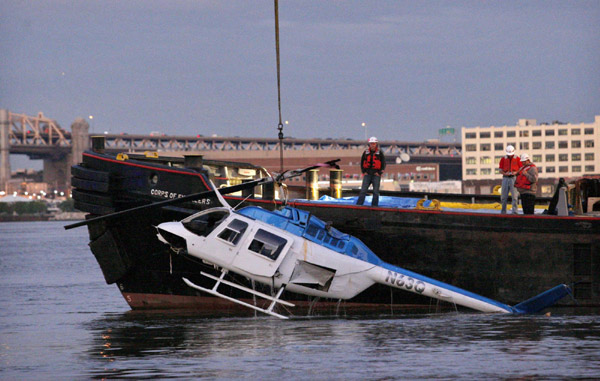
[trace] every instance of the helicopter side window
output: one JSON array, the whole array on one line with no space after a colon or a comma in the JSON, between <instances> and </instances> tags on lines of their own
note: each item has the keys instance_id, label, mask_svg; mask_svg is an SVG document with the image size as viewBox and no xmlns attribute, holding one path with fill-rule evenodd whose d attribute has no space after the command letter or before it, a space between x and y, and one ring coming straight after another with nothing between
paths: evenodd
<instances>
[{"instance_id":1,"label":"helicopter side window","mask_svg":"<svg viewBox=\"0 0 600 381\"><path fill-rule=\"evenodd\" d=\"M191 232L200 236L208 236L219 224L222 220L228 216L228 213L223 211L219 211L201 215L198 217L184 223L183 224L184 227Z\"/></svg>"},{"instance_id":2,"label":"helicopter side window","mask_svg":"<svg viewBox=\"0 0 600 381\"><path fill-rule=\"evenodd\" d=\"M248 223L235 219L217 236L220 238L235 245L239 242L244 233L248 226Z\"/></svg>"},{"instance_id":3,"label":"helicopter side window","mask_svg":"<svg viewBox=\"0 0 600 381\"><path fill-rule=\"evenodd\" d=\"M283 238L261 229L259 229L256 234L249 247L249 250L267 257L268 258L274 260L279 256L283 248L287 242L287 240Z\"/></svg>"},{"instance_id":4,"label":"helicopter side window","mask_svg":"<svg viewBox=\"0 0 600 381\"><path fill-rule=\"evenodd\" d=\"M306 234L310 236L314 237L317 235L318 229L316 226L311 224L306 229Z\"/></svg>"}]
</instances>

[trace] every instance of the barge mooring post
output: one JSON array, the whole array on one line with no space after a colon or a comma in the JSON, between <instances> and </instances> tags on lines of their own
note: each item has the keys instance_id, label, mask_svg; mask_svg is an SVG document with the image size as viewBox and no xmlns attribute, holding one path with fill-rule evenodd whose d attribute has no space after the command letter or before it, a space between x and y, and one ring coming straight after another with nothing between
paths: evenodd
<instances>
[{"instance_id":1,"label":"barge mooring post","mask_svg":"<svg viewBox=\"0 0 600 381\"><path fill-rule=\"evenodd\" d=\"M342 174L343 170L339 169L330 169L330 196L336 199L342 198Z\"/></svg>"},{"instance_id":2,"label":"barge mooring post","mask_svg":"<svg viewBox=\"0 0 600 381\"><path fill-rule=\"evenodd\" d=\"M97 153L104 153L105 149L105 137L103 136L93 136L91 137L92 143L92 151L96 152Z\"/></svg>"},{"instance_id":3,"label":"barge mooring post","mask_svg":"<svg viewBox=\"0 0 600 381\"><path fill-rule=\"evenodd\" d=\"M306 177L306 199L311 200L317 200L319 197L319 187L318 183L319 169L312 169L307 172Z\"/></svg>"}]
</instances>

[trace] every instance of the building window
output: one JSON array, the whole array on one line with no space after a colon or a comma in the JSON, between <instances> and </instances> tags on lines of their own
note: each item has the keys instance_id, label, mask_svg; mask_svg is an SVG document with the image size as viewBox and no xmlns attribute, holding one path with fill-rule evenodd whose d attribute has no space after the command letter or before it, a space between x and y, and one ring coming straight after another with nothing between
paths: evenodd
<instances>
[{"instance_id":1,"label":"building window","mask_svg":"<svg viewBox=\"0 0 600 381\"><path fill-rule=\"evenodd\" d=\"M503 136L503 131L495 131L494 133L494 137L497 138L502 138Z\"/></svg>"},{"instance_id":2,"label":"building window","mask_svg":"<svg viewBox=\"0 0 600 381\"><path fill-rule=\"evenodd\" d=\"M559 166L559 173L564 173L568 172L568 166Z\"/></svg>"},{"instance_id":3,"label":"building window","mask_svg":"<svg viewBox=\"0 0 600 381\"><path fill-rule=\"evenodd\" d=\"M480 150L483 151L490 151L491 149L491 144L481 144L480 146Z\"/></svg>"},{"instance_id":4,"label":"building window","mask_svg":"<svg viewBox=\"0 0 600 381\"><path fill-rule=\"evenodd\" d=\"M495 168L494 174L495 173L497 175L501 174L500 173L500 169L499 168Z\"/></svg>"},{"instance_id":5,"label":"building window","mask_svg":"<svg viewBox=\"0 0 600 381\"><path fill-rule=\"evenodd\" d=\"M593 161L594 159L594 153L585 153L585 157L584 155L586 161Z\"/></svg>"},{"instance_id":6,"label":"building window","mask_svg":"<svg viewBox=\"0 0 600 381\"><path fill-rule=\"evenodd\" d=\"M537 170L538 168L538 173L543 173L543 167L540 167L536 166Z\"/></svg>"},{"instance_id":7,"label":"building window","mask_svg":"<svg viewBox=\"0 0 600 381\"><path fill-rule=\"evenodd\" d=\"M554 162L555 160L555 155L553 154L546 154L546 158L545 161L548 162Z\"/></svg>"},{"instance_id":8,"label":"building window","mask_svg":"<svg viewBox=\"0 0 600 381\"><path fill-rule=\"evenodd\" d=\"M555 134L555 130L551 129L547 129L549 130L545 130L545 136L554 136Z\"/></svg>"},{"instance_id":9,"label":"building window","mask_svg":"<svg viewBox=\"0 0 600 381\"><path fill-rule=\"evenodd\" d=\"M595 170L595 166L593 165L586 165L585 168L585 172L589 173L593 173Z\"/></svg>"},{"instance_id":10,"label":"building window","mask_svg":"<svg viewBox=\"0 0 600 381\"><path fill-rule=\"evenodd\" d=\"M580 135L581 133L581 132L579 128L575 128L571 130L571 135Z\"/></svg>"},{"instance_id":11,"label":"building window","mask_svg":"<svg viewBox=\"0 0 600 381\"><path fill-rule=\"evenodd\" d=\"M480 132L480 138L489 138L491 137L491 133L489 132Z\"/></svg>"},{"instance_id":12,"label":"building window","mask_svg":"<svg viewBox=\"0 0 600 381\"><path fill-rule=\"evenodd\" d=\"M546 173L555 173L555 167L547 167L546 169Z\"/></svg>"},{"instance_id":13,"label":"building window","mask_svg":"<svg viewBox=\"0 0 600 381\"><path fill-rule=\"evenodd\" d=\"M568 148L568 141L559 141L558 144L558 148L560 149L564 149Z\"/></svg>"},{"instance_id":14,"label":"building window","mask_svg":"<svg viewBox=\"0 0 600 381\"><path fill-rule=\"evenodd\" d=\"M480 164L491 164L491 157L487 156L484 156L480 158Z\"/></svg>"},{"instance_id":15,"label":"building window","mask_svg":"<svg viewBox=\"0 0 600 381\"><path fill-rule=\"evenodd\" d=\"M551 141L546 141L545 144L545 148L548 149L554 149L555 147L555 142Z\"/></svg>"},{"instance_id":16,"label":"building window","mask_svg":"<svg viewBox=\"0 0 600 381\"><path fill-rule=\"evenodd\" d=\"M466 133L465 135L465 139L475 139L476 137L476 133Z\"/></svg>"},{"instance_id":17,"label":"building window","mask_svg":"<svg viewBox=\"0 0 600 381\"><path fill-rule=\"evenodd\" d=\"M558 135L560 136L564 136L568 135L568 130L566 129L559 129L558 131Z\"/></svg>"},{"instance_id":18,"label":"building window","mask_svg":"<svg viewBox=\"0 0 600 381\"><path fill-rule=\"evenodd\" d=\"M519 136L522 137L529 137L529 131L519 131Z\"/></svg>"},{"instance_id":19,"label":"building window","mask_svg":"<svg viewBox=\"0 0 600 381\"><path fill-rule=\"evenodd\" d=\"M476 158L474 157L466 157L466 161L465 159L466 164L476 164Z\"/></svg>"},{"instance_id":20,"label":"building window","mask_svg":"<svg viewBox=\"0 0 600 381\"><path fill-rule=\"evenodd\" d=\"M541 130L533 130L532 132L532 136L536 137L537 136L542 136Z\"/></svg>"},{"instance_id":21,"label":"building window","mask_svg":"<svg viewBox=\"0 0 600 381\"><path fill-rule=\"evenodd\" d=\"M554 190L554 187L551 185L542 185L541 188L541 192L544 196L545 195L553 194Z\"/></svg>"},{"instance_id":22,"label":"building window","mask_svg":"<svg viewBox=\"0 0 600 381\"><path fill-rule=\"evenodd\" d=\"M489 168L482 168L481 171L481 175L490 175L491 173L491 169Z\"/></svg>"},{"instance_id":23,"label":"building window","mask_svg":"<svg viewBox=\"0 0 600 381\"><path fill-rule=\"evenodd\" d=\"M594 141L592 140L587 140L584 142L585 148L593 148L594 146Z\"/></svg>"},{"instance_id":24,"label":"building window","mask_svg":"<svg viewBox=\"0 0 600 381\"><path fill-rule=\"evenodd\" d=\"M581 141L579 140L575 140L571 141L571 148L581 148Z\"/></svg>"},{"instance_id":25,"label":"building window","mask_svg":"<svg viewBox=\"0 0 600 381\"><path fill-rule=\"evenodd\" d=\"M516 142L508 142L507 145L513 145L511 146L515 147L517 146Z\"/></svg>"},{"instance_id":26,"label":"building window","mask_svg":"<svg viewBox=\"0 0 600 381\"><path fill-rule=\"evenodd\" d=\"M502 143L495 143L494 146L494 150L496 151L500 151L504 150L504 147Z\"/></svg>"},{"instance_id":27,"label":"building window","mask_svg":"<svg viewBox=\"0 0 600 381\"><path fill-rule=\"evenodd\" d=\"M529 150L529 142L522 142L518 144L520 145L519 146L521 150Z\"/></svg>"},{"instance_id":28,"label":"building window","mask_svg":"<svg viewBox=\"0 0 600 381\"><path fill-rule=\"evenodd\" d=\"M532 158L533 158L533 162L538 163L536 162L541 162L542 160L542 155L533 155Z\"/></svg>"},{"instance_id":29,"label":"building window","mask_svg":"<svg viewBox=\"0 0 600 381\"><path fill-rule=\"evenodd\" d=\"M593 128L585 128L584 130L584 134L587 135L593 135Z\"/></svg>"},{"instance_id":30,"label":"building window","mask_svg":"<svg viewBox=\"0 0 600 381\"><path fill-rule=\"evenodd\" d=\"M495 164L499 164L503 156L495 156L494 159Z\"/></svg>"},{"instance_id":31,"label":"building window","mask_svg":"<svg viewBox=\"0 0 600 381\"><path fill-rule=\"evenodd\" d=\"M577 165L578 166L572 166L572 172L581 172L581 166Z\"/></svg>"},{"instance_id":32,"label":"building window","mask_svg":"<svg viewBox=\"0 0 600 381\"><path fill-rule=\"evenodd\" d=\"M571 157L571 160L574 161L581 161L581 154L579 153L573 153Z\"/></svg>"},{"instance_id":33,"label":"building window","mask_svg":"<svg viewBox=\"0 0 600 381\"><path fill-rule=\"evenodd\" d=\"M507 137L514 137L516 136L516 132L514 131L507 131Z\"/></svg>"},{"instance_id":34,"label":"building window","mask_svg":"<svg viewBox=\"0 0 600 381\"><path fill-rule=\"evenodd\" d=\"M542 147L542 143L540 142L533 142L532 145L532 149L536 150L537 149L541 149Z\"/></svg>"},{"instance_id":35,"label":"building window","mask_svg":"<svg viewBox=\"0 0 600 381\"><path fill-rule=\"evenodd\" d=\"M469 175L475 175L477 174L477 170L475 169L468 168L470 169L466 169L466 174Z\"/></svg>"},{"instance_id":36,"label":"building window","mask_svg":"<svg viewBox=\"0 0 600 381\"><path fill-rule=\"evenodd\" d=\"M558 159L561 163L562 162L568 161L568 154L559 154Z\"/></svg>"},{"instance_id":37,"label":"building window","mask_svg":"<svg viewBox=\"0 0 600 381\"><path fill-rule=\"evenodd\" d=\"M477 151L476 150L476 145L474 144L469 144L465 145L465 150L469 152Z\"/></svg>"}]
</instances>

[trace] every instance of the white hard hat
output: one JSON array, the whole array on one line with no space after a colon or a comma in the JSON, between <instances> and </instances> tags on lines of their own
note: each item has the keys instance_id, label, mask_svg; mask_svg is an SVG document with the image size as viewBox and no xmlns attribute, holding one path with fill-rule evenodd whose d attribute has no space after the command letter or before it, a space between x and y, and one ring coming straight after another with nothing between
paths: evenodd
<instances>
[{"instance_id":1,"label":"white hard hat","mask_svg":"<svg viewBox=\"0 0 600 381\"><path fill-rule=\"evenodd\" d=\"M374 136L373 136L369 138L368 142L371 143L378 143L378 139Z\"/></svg>"},{"instance_id":2,"label":"white hard hat","mask_svg":"<svg viewBox=\"0 0 600 381\"><path fill-rule=\"evenodd\" d=\"M527 153L523 153L520 157L520 159L522 162L526 161L530 159L528 154Z\"/></svg>"},{"instance_id":3,"label":"white hard hat","mask_svg":"<svg viewBox=\"0 0 600 381\"><path fill-rule=\"evenodd\" d=\"M506 154L509 155L513 155L515 151L514 147L512 145L508 145L506 148Z\"/></svg>"}]
</instances>

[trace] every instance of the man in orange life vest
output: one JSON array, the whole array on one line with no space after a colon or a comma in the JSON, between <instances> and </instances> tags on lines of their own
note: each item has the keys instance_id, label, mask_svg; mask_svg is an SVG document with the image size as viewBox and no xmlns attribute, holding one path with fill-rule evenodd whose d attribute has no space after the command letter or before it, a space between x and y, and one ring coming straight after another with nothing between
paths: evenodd
<instances>
[{"instance_id":1,"label":"man in orange life vest","mask_svg":"<svg viewBox=\"0 0 600 381\"><path fill-rule=\"evenodd\" d=\"M515 186L520 194L523 211L523 214L534 214L535 202L537 189L538 173L537 167L530 161L528 154L522 154L520 159L523 166L518 170L516 179Z\"/></svg>"},{"instance_id":2,"label":"man in orange life vest","mask_svg":"<svg viewBox=\"0 0 600 381\"><path fill-rule=\"evenodd\" d=\"M514 186L515 182L515 177L517 172L521 166L520 158L514 156L515 148L511 145L506 146L506 156L502 157L499 164L500 172L503 176L501 188L501 200L502 208L501 213L506 214L508 196L509 190L511 194L512 208L512 214L518 214L518 208L517 204L518 196Z\"/></svg>"},{"instance_id":3,"label":"man in orange life vest","mask_svg":"<svg viewBox=\"0 0 600 381\"><path fill-rule=\"evenodd\" d=\"M384 154L381 151L376 137L371 137L368 142L369 146L363 153L361 159L361 170L364 175L362 185L357 202L357 205L363 205L368 188L372 183L373 187L372 206L378 206L379 198L379 191L381 176L386 166Z\"/></svg>"}]
</instances>

